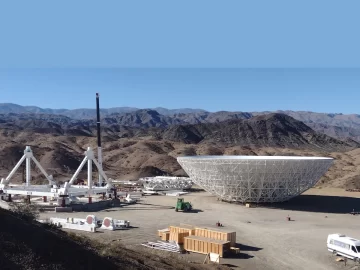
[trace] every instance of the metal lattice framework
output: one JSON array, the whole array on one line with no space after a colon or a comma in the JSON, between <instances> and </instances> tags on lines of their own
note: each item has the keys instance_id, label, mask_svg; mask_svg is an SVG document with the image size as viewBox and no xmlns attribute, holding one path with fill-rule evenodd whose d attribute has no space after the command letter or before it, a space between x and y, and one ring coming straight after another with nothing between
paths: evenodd
<instances>
[{"instance_id":1,"label":"metal lattice framework","mask_svg":"<svg viewBox=\"0 0 360 270\"><path fill-rule=\"evenodd\" d=\"M321 177L329 168L332 164L333 158L317 157L255 156L193 156L191 157L178 157L177 160L182 167L194 182L210 193L226 201L251 202L280 202L288 200L299 195L316 184Z\"/></svg>"},{"instance_id":2,"label":"metal lattice framework","mask_svg":"<svg viewBox=\"0 0 360 270\"><path fill-rule=\"evenodd\" d=\"M190 178L184 177L177 177L161 176L158 176L154 177L150 177L140 178L139 180L143 185L146 190L158 191L173 190L182 190L189 189L192 187L193 183Z\"/></svg>"}]
</instances>

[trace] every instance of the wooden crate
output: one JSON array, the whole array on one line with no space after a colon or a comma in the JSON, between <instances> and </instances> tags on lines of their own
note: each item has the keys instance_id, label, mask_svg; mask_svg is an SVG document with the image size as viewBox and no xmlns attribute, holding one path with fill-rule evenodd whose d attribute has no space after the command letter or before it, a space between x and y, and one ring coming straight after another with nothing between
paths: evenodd
<instances>
[{"instance_id":1,"label":"wooden crate","mask_svg":"<svg viewBox=\"0 0 360 270\"><path fill-rule=\"evenodd\" d=\"M179 244L183 244L184 242L184 238L188 236L189 236L189 232L184 232L180 233L170 232L170 236L169 240L172 241L174 241Z\"/></svg>"},{"instance_id":2,"label":"wooden crate","mask_svg":"<svg viewBox=\"0 0 360 270\"><path fill-rule=\"evenodd\" d=\"M184 249L187 251L204 254L213 253L221 255L219 256L223 258L225 253L230 250L230 242L228 241L212 239L207 238L198 236L189 236L184 238Z\"/></svg>"},{"instance_id":3,"label":"wooden crate","mask_svg":"<svg viewBox=\"0 0 360 270\"><path fill-rule=\"evenodd\" d=\"M180 226L171 226L169 227L170 233L182 233L186 232L190 234L188 235L194 235L195 233L195 228L194 226L181 224Z\"/></svg>"},{"instance_id":4,"label":"wooden crate","mask_svg":"<svg viewBox=\"0 0 360 270\"><path fill-rule=\"evenodd\" d=\"M161 236L161 239L164 241L169 241L170 239L170 232L163 232Z\"/></svg>"},{"instance_id":5,"label":"wooden crate","mask_svg":"<svg viewBox=\"0 0 360 270\"><path fill-rule=\"evenodd\" d=\"M230 246L233 247L236 245L236 232L227 230L222 228L204 228L196 227L195 230L195 236L203 237L208 238L219 240L228 241L230 242Z\"/></svg>"},{"instance_id":6,"label":"wooden crate","mask_svg":"<svg viewBox=\"0 0 360 270\"><path fill-rule=\"evenodd\" d=\"M165 232L169 232L171 231L167 228L165 229L158 230L158 236L161 237L162 237L163 233Z\"/></svg>"}]
</instances>

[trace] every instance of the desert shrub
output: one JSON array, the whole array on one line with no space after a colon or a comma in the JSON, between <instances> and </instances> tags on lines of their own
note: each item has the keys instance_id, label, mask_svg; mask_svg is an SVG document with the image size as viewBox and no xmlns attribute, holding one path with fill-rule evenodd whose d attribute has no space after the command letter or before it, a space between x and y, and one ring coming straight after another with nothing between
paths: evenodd
<instances>
[{"instance_id":1,"label":"desert shrub","mask_svg":"<svg viewBox=\"0 0 360 270\"><path fill-rule=\"evenodd\" d=\"M33 221L39 218L40 214L39 213L39 209L37 206L29 204L17 203L10 203L9 206L10 208L8 209L20 218L24 220L31 221Z\"/></svg>"}]
</instances>

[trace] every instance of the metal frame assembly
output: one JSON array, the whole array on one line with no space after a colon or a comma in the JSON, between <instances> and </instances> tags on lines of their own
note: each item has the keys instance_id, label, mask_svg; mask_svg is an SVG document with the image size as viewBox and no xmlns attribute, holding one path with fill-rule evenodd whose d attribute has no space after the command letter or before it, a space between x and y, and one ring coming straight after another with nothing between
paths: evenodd
<instances>
[{"instance_id":1,"label":"metal frame assembly","mask_svg":"<svg viewBox=\"0 0 360 270\"><path fill-rule=\"evenodd\" d=\"M57 192L57 187L53 179L52 175L48 175L44 169L34 156L30 146L26 146L25 151L24 149L24 154L6 178L2 178L0 184L0 189L2 193L9 194L27 195L42 196L51 196ZM50 183L47 185L31 185L31 159ZM10 181L11 179L20 167L25 160L26 162L26 181L25 185L10 185Z\"/></svg>"},{"instance_id":2,"label":"metal frame assembly","mask_svg":"<svg viewBox=\"0 0 360 270\"><path fill-rule=\"evenodd\" d=\"M317 157L259 156L193 156L191 157L178 157L177 160L182 167L195 183L210 193L225 201L246 202L280 202L288 200L299 195L310 188L315 185L322 175L329 169L333 162L333 158Z\"/></svg>"},{"instance_id":3,"label":"metal frame assembly","mask_svg":"<svg viewBox=\"0 0 360 270\"><path fill-rule=\"evenodd\" d=\"M186 177L177 177L161 176L157 176L155 177L148 177L140 178L139 180L147 191L157 191L178 190L184 190L189 189L192 187L193 183L190 178Z\"/></svg>"},{"instance_id":4,"label":"metal frame assembly","mask_svg":"<svg viewBox=\"0 0 360 270\"><path fill-rule=\"evenodd\" d=\"M112 185L112 179L108 178L97 161L91 148L89 146L85 153L85 157L76 171L69 181L65 183L61 188L54 181L53 177L48 175L45 170L33 155L33 153L30 146L26 146L23 157L19 161L7 177L2 179L0 183L0 191L4 194L29 195L30 196L48 196L56 198L67 196L69 197L86 196L90 196L96 194L111 193ZM31 185L31 166L30 162L32 159L49 182L49 185ZM13 176L26 159L26 181L25 185L11 184L10 181ZM88 181L87 186L73 185L78 175L86 163L88 166L87 171ZM92 163L94 163L103 179L104 179L107 185L98 187L93 184L93 180Z\"/></svg>"},{"instance_id":5,"label":"metal frame assembly","mask_svg":"<svg viewBox=\"0 0 360 270\"><path fill-rule=\"evenodd\" d=\"M44 169L34 156L30 146L26 146L23 157L19 161L7 177L0 182L0 195L5 194L9 195L9 200L11 200L11 194L33 196L43 196L45 202L47 196L54 198L62 197L64 202L66 196L71 200L79 196L89 196L89 203L91 203L91 196L95 194L110 194L113 188L112 179L107 177L102 168L102 158L100 120L99 98L99 94L96 92L97 127L98 160L95 159L93 151L89 146L85 152L85 157L76 171L69 181L65 183L62 187L56 185L52 175L48 175ZM31 185L31 159L50 183L47 185ZM26 161L26 185L9 184L11 179L24 161ZM87 162L87 186L73 185L78 175ZM93 180L92 163L94 163L97 168L99 173L98 186L93 184ZM104 185L103 180L105 180L106 185Z\"/></svg>"}]
</instances>

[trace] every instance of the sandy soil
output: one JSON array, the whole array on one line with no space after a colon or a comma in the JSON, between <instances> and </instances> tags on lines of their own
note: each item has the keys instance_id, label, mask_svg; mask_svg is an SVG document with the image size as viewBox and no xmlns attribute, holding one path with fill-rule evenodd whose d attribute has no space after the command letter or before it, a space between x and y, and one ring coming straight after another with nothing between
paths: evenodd
<instances>
[{"instance_id":1,"label":"sandy soil","mask_svg":"<svg viewBox=\"0 0 360 270\"><path fill-rule=\"evenodd\" d=\"M151 196L143 197L141 203L93 213L100 218L109 217L130 220L134 229L112 232L108 231L95 233L78 233L106 242L119 240L130 248L143 248L139 244L146 241L157 240L157 230L182 223L213 227L218 220L228 229L235 230L237 234L237 242L242 254L237 258L224 258L221 263L239 269L327 269L357 269L354 261L348 261L346 268L343 262L336 262L334 256L326 249L326 238L329 233L343 233L351 236L360 239L360 217L347 214L360 204L360 193L347 192L334 189L312 189L287 203L247 208L241 205L220 202L214 197L205 192L198 192L185 195L186 200L191 202L197 211L190 213L175 212L173 208L177 197L159 196ZM204 259L204 255L192 254L188 255L178 255L189 261L200 262ZM63 217L84 217L89 213L64 213L56 215ZM54 213L43 213L42 218L54 216ZM288 214L293 221L286 221Z\"/></svg>"}]
</instances>

